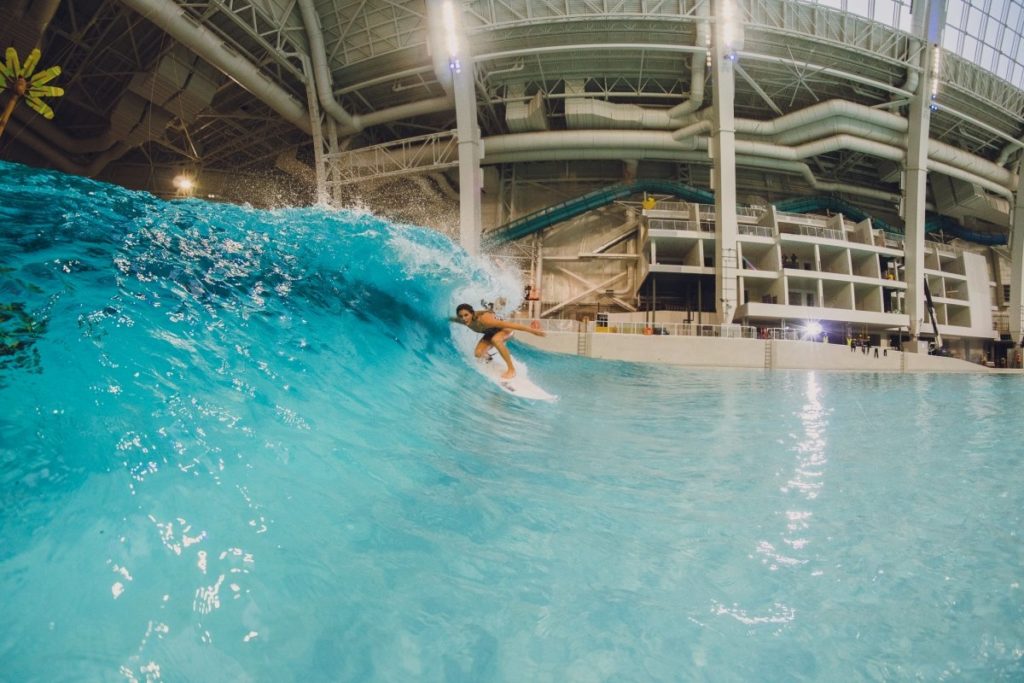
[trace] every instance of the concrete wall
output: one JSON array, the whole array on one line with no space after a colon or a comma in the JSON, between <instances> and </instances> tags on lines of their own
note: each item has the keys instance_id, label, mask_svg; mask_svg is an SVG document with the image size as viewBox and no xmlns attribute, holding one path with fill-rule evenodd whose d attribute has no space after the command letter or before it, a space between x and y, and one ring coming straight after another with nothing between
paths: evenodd
<instances>
[{"instance_id":1,"label":"concrete wall","mask_svg":"<svg viewBox=\"0 0 1024 683\"><path fill-rule=\"evenodd\" d=\"M966 252L962 254L967 282L970 307L971 332L980 337L993 337L992 316L992 293L989 284L990 280L987 260L979 254Z\"/></svg>"},{"instance_id":2,"label":"concrete wall","mask_svg":"<svg viewBox=\"0 0 1024 683\"><path fill-rule=\"evenodd\" d=\"M677 336L652 336L603 333L590 333L590 358L699 367L762 369L766 367L766 340ZM877 359L872 348L869 353L843 345L804 341L772 340L771 347L771 369L805 369L874 372L898 372L991 373L990 369L978 364L952 358L906 353L879 348ZM544 338L522 333L516 335L516 341L545 351L578 355L579 333L550 331Z\"/></svg>"}]
</instances>

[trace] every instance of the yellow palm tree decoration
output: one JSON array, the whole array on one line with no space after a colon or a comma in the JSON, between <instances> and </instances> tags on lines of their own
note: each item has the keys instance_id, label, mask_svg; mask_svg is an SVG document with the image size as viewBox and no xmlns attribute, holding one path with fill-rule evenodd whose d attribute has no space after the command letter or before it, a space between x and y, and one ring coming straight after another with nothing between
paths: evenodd
<instances>
[{"instance_id":1,"label":"yellow palm tree decoration","mask_svg":"<svg viewBox=\"0 0 1024 683\"><path fill-rule=\"evenodd\" d=\"M9 99L0 117L0 134L1 136L19 99L24 97L29 107L48 119L53 119L54 113L50 106L43 101L41 97L58 97L64 95L64 90L60 87L45 85L61 74L60 66L53 66L32 75L41 57L40 49L33 49L22 65L14 47L8 47L5 54L7 60L0 64L0 92L9 91Z\"/></svg>"}]
</instances>

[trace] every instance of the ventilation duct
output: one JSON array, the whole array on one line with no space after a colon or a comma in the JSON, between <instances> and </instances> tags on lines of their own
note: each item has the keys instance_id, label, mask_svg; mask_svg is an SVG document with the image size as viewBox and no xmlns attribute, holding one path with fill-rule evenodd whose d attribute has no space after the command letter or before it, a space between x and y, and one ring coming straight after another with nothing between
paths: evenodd
<instances>
[{"instance_id":1,"label":"ventilation duct","mask_svg":"<svg viewBox=\"0 0 1024 683\"><path fill-rule=\"evenodd\" d=\"M185 47L178 45L164 54L152 71L135 75L129 85L128 90L163 108L187 124L194 121L199 112L209 107L219 87L221 77L218 72Z\"/></svg>"},{"instance_id":2,"label":"ventilation duct","mask_svg":"<svg viewBox=\"0 0 1024 683\"><path fill-rule=\"evenodd\" d=\"M673 121L677 120L699 109L704 99L704 83L706 76L706 53L700 52L694 52L691 57L691 89L687 100L669 110L668 115ZM697 8L697 18L696 47L703 48L710 44L710 1L708 2L699 2Z\"/></svg>"},{"instance_id":3,"label":"ventilation duct","mask_svg":"<svg viewBox=\"0 0 1024 683\"><path fill-rule=\"evenodd\" d=\"M160 135L173 118L170 113L157 106L153 106L139 95L129 91L125 93L112 110L110 118L110 131L113 136L133 147L144 143Z\"/></svg>"},{"instance_id":4,"label":"ventilation duct","mask_svg":"<svg viewBox=\"0 0 1024 683\"><path fill-rule=\"evenodd\" d=\"M60 0L24 0L20 2L5 2L0 9L0 48L14 47L21 56L27 55L32 49L40 46L41 39L60 3Z\"/></svg>"},{"instance_id":5,"label":"ventilation duct","mask_svg":"<svg viewBox=\"0 0 1024 683\"><path fill-rule=\"evenodd\" d=\"M81 139L72 138L50 122L31 120L30 126L46 137L46 141L38 138L22 140L29 146L63 171L88 176L95 176L109 164L130 150L162 135L171 121L178 118L187 123L193 121L199 112L209 107L218 88L219 73L182 46L177 46L162 57L152 71L135 74L126 90L111 110L109 128L106 132L93 138ZM86 165L69 159L67 155L88 155L101 153Z\"/></svg>"},{"instance_id":6,"label":"ventilation duct","mask_svg":"<svg viewBox=\"0 0 1024 683\"><path fill-rule=\"evenodd\" d=\"M1009 201L992 196L977 185L944 175L932 173L929 177L937 213L961 220L972 216L997 225L1007 225L1009 220Z\"/></svg>"},{"instance_id":7,"label":"ventilation duct","mask_svg":"<svg viewBox=\"0 0 1024 683\"><path fill-rule=\"evenodd\" d=\"M244 57L228 49L220 38L209 29L195 23L182 7L172 0L121 0L128 6L158 26L263 102L289 122L308 134L312 131L306 107L282 88L268 79L261 70Z\"/></svg>"},{"instance_id":8,"label":"ventilation duct","mask_svg":"<svg viewBox=\"0 0 1024 683\"><path fill-rule=\"evenodd\" d=\"M506 122L510 130L516 133L549 130L549 124L544 109L542 94L538 92L527 101L511 101L506 106ZM513 97L522 96L522 85L509 87Z\"/></svg>"},{"instance_id":9,"label":"ventilation duct","mask_svg":"<svg viewBox=\"0 0 1024 683\"><path fill-rule=\"evenodd\" d=\"M616 129L629 129L662 130L672 127L668 111L648 108L635 105L613 103L589 98L573 98L565 100L565 116L567 127L575 129L591 129L595 128Z\"/></svg>"}]
</instances>

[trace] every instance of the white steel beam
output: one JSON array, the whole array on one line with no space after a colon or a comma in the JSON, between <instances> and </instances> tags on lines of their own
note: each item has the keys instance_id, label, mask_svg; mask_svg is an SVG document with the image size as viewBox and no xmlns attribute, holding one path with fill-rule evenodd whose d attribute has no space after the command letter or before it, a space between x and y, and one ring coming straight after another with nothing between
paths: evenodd
<instances>
[{"instance_id":1,"label":"white steel beam","mask_svg":"<svg viewBox=\"0 0 1024 683\"><path fill-rule=\"evenodd\" d=\"M716 281L716 308L721 324L730 324L737 309L737 291L735 259L737 241L736 188L736 153L734 99L735 88L733 40L738 41L738 37L730 39L725 30L741 31L741 22L732 0L714 0L715 34L712 50L713 106L712 135L709 149L713 161L712 178L715 195L716 247L715 261Z\"/></svg>"},{"instance_id":2,"label":"white steel beam","mask_svg":"<svg viewBox=\"0 0 1024 683\"><path fill-rule=\"evenodd\" d=\"M1024 290L1024 165L1018 170L1020 178L1018 185L1010 229L1010 244L1011 262L1010 285L1010 303L1008 311L1009 331L1013 342L1017 344L1024 343Z\"/></svg>"},{"instance_id":3,"label":"white steel beam","mask_svg":"<svg viewBox=\"0 0 1024 683\"><path fill-rule=\"evenodd\" d=\"M945 15L945 0L928 0L922 38L928 45L922 53L920 67L928 77L919 79L909 110L907 155L904 170L904 186L903 215L905 226L905 261L907 286L906 305L911 340L917 339L928 316L925 306L924 242L925 238L925 206L927 199L928 148L932 90L931 68L941 33L941 20ZM907 350L927 353L927 348L919 342L912 341Z\"/></svg>"}]
</instances>

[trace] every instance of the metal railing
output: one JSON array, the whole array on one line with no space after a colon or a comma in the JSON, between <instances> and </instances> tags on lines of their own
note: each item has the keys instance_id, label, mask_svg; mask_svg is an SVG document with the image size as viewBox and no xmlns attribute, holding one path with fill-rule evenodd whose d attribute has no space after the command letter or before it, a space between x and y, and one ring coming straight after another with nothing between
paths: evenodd
<instances>
[{"instance_id":1,"label":"metal railing","mask_svg":"<svg viewBox=\"0 0 1024 683\"><path fill-rule=\"evenodd\" d=\"M666 200L662 200L657 202L653 210L656 211L669 211L689 213L690 208L690 204L685 202L679 202Z\"/></svg>"},{"instance_id":2,"label":"metal railing","mask_svg":"<svg viewBox=\"0 0 1024 683\"><path fill-rule=\"evenodd\" d=\"M759 328L757 337L762 339L783 340L787 340L798 341L806 339L806 334L803 330L796 328Z\"/></svg>"},{"instance_id":3,"label":"metal railing","mask_svg":"<svg viewBox=\"0 0 1024 683\"><path fill-rule=\"evenodd\" d=\"M697 221L677 219L651 218L648 221L648 228L654 230L700 231L701 227Z\"/></svg>"},{"instance_id":4,"label":"metal railing","mask_svg":"<svg viewBox=\"0 0 1024 683\"><path fill-rule=\"evenodd\" d=\"M842 230L814 226L802 225L798 227L801 235L838 240L844 240L845 236Z\"/></svg>"},{"instance_id":5,"label":"metal railing","mask_svg":"<svg viewBox=\"0 0 1024 683\"><path fill-rule=\"evenodd\" d=\"M770 226L760 226L740 223L737 227L739 235L746 235L766 237L774 237L775 235L774 228Z\"/></svg>"},{"instance_id":6,"label":"metal railing","mask_svg":"<svg viewBox=\"0 0 1024 683\"><path fill-rule=\"evenodd\" d=\"M623 322L610 321L604 325L599 325L594 321L583 322L571 319L516 319L515 322L550 332L569 332L576 333L582 331L599 334L618 334L652 336L681 336L758 339L758 330L754 327L735 324L731 325L712 325L693 323Z\"/></svg>"},{"instance_id":7,"label":"metal railing","mask_svg":"<svg viewBox=\"0 0 1024 683\"><path fill-rule=\"evenodd\" d=\"M746 217L760 219L768 210L768 208L764 206L736 206L736 212L738 217Z\"/></svg>"}]
</instances>

